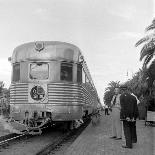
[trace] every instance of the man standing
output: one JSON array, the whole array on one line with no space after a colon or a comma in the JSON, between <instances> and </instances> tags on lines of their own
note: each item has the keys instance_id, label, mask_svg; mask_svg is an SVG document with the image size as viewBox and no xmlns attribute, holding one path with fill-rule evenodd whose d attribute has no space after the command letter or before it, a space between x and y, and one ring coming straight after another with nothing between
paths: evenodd
<instances>
[{"instance_id":1,"label":"man standing","mask_svg":"<svg viewBox=\"0 0 155 155\"><path fill-rule=\"evenodd\" d=\"M109 115L108 110L108 105L105 105L105 115Z\"/></svg>"},{"instance_id":2,"label":"man standing","mask_svg":"<svg viewBox=\"0 0 155 155\"><path fill-rule=\"evenodd\" d=\"M122 95L120 97L120 103L121 107L120 118L123 122L124 136L125 134L126 145L121 146L124 148L132 148L132 143L136 143L137 142L136 125L136 119L138 116L138 110L136 97L131 94L128 89L127 86L123 86L121 87L122 91Z\"/></svg>"},{"instance_id":3,"label":"man standing","mask_svg":"<svg viewBox=\"0 0 155 155\"><path fill-rule=\"evenodd\" d=\"M112 137L109 138L115 138L113 139L118 140L122 139L122 127L120 119L120 94L121 96L120 91L120 90L117 86L117 89L116 87L114 91L115 93L115 94L112 99L111 103L112 111L112 115L111 113L112 117Z\"/></svg>"}]
</instances>

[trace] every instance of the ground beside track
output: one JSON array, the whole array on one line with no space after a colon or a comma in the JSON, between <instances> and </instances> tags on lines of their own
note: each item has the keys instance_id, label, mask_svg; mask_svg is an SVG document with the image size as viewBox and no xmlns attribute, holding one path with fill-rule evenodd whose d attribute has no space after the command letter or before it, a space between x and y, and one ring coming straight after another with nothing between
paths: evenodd
<instances>
[{"instance_id":1,"label":"ground beside track","mask_svg":"<svg viewBox=\"0 0 155 155\"><path fill-rule=\"evenodd\" d=\"M53 151L50 155L101 155L155 155L155 127L147 126L145 128L145 121L143 120L138 120L137 123L137 133L138 141L137 143L133 145L133 149L125 149L121 147L124 142L124 138L123 140L116 140L118 141L109 138L111 135L111 115L106 116L105 117L103 111L102 114L100 123L96 126L92 126L92 124L90 124L74 142L64 144L53 153Z\"/></svg>"},{"instance_id":2,"label":"ground beside track","mask_svg":"<svg viewBox=\"0 0 155 155\"><path fill-rule=\"evenodd\" d=\"M145 128L145 121L143 120L138 120L137 123L137 132L138 140L137 144L133 144L133 149L124 149L120 146L125 142L121 141L116 141L108 138L111 134L111 115L106 116L105 117L103 112L102 114L100 123L96 126L92 126L92 124L89 125L76 140L67 141L61 145L56 148L50 155L54 155L52 154L59 155L155 155L155 127L147 126ZM0 150L0 155L33 155L37 152L44 146L49 143L49 141L55 140L61 134L56 132L50 135L49 135L43 139L43 137L36 138L35 140L28 139L28 140L20 142L15 145L7 146L5 150Z\"/></svg>"},{"instance_id":3,"label":"ground beside track","mask_svg":"<svg viewBox=\"0 0 155 155\"><path fill-rule=\"evenodd\" d=\"M0 155L34 155L40 151L40 150L51 142L62 136L63 133L59 131L52 131L47 133L46 133L39 136L35 136L31 138L26 139L24 138L23 140L19 140L12 142L10 142L12 143L5 146L5 147L0 150Z\"/></svg>"},{"instance_id":4,"label":"ground beside track","mask_svg":"<svg viewBox=\"0 0 155 155\"><path fill-rule=\"evenodd\" d=\"M4 128L4 127L1 121L0 122L0 137L10 134L10 131Z\"/></svg>"}]
</instances>

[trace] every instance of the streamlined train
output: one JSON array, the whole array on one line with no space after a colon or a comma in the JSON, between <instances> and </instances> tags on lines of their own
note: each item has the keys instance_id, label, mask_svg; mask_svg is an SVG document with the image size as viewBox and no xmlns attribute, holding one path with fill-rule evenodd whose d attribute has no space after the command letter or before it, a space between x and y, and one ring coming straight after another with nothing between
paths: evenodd
<instances>
[{"instance_id":1,"label":"streamlined train","mask_svg":"<svg viewBox=\"0 0 155 155\"><path fill-rule=\"evenodd\" d=\"M37 42L32 42L23 44L15 48L12 55L9 59L12 65L12 73L10 89L10 122L13 127L21 131L38 132L40 133L42 128L49 123L51 124L63 122L65 124L70 128L74 128L79 120L82 124L83 117L90 115L94 110L101 106L101 104L94 84L90 74L85 60L79 48L72 44L63 42L55 41L39 41Z\"/></svg>"}]
</instances>

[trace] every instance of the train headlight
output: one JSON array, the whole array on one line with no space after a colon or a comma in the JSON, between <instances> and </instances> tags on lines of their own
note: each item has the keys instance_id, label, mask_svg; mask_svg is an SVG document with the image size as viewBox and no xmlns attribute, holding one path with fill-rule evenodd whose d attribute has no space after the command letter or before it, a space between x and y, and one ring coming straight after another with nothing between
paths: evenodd
<instances>
[{"instance_id":1,"label":"train headlight","mask_svg":"<svg viewBox=\"0 0 155 155\"><path fill-rule=\"evenodd\" d=\"M16 105L10 105L10 111L15 113L19 113L20 111L19 107Z\"/></svg>"},{"instance_id":2,"label":"train headlight","mask_svg":"<svg viewBox=\"0 0 155 155\"><path fill-rule=\"evenodd\" d=\"M25 118L28 118L29 116L29 112L27 110L25 113Z\"/></svg>"}]
</instances>

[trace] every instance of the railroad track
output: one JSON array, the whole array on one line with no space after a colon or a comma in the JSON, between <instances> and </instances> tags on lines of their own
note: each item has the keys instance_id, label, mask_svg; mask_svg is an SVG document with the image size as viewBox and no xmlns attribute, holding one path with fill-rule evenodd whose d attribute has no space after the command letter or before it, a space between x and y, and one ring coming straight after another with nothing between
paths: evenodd
<instances>
[{"instance_id":1,"label":"railroad track","mask_svg":"<svg viewBox=\"0 0 155 155\"><path fill-rule=\"evenodd\" d=\"M17 134L13 133L0 137L0 148L6 145L6 144L10 144L9 143L14 141L18 139L23 139L24 137L29 138L33 136L27 133L29 132L26 132L22 134ZM43 130L47 128L48 128L48 126L41 129L43 129Z\"/></svg>"},{"instance_id":2,"label":"railroad track","mask_svg":"<svg viewBox=\"0 0 155 155\"><path fill-rule=\"evenodd\" d=\"M64 145L69 141L73 142L78 135L87 127L90 121L90 119L89 119L78 128L67 132L63 133L54 129L46 130L45 131L47 132L43 132L43 134L39 136L34 136L27 134L23 134L19 135L15 134L11 134L4 137L0 137L0 150L1 148L0 154L5 155L9 153L7 152L12 152L17 155L21 155L25 154L25 152L30 155L46 155L52 152L54 152L64 144Z\"/></svg>"},{"instance_id":3,"label":"railroad track","mask_svg":"<svg viewBox=\"0 0 155 155\"><path fill-rule=\"evenodd\" d=\"M39 151L36 155L48 155L53 152L54 154L55 149L60 148L58 147L62 147L60 146L68 141L72 141L70 140L74 141L82 132L89 124L91 120L92 119L88 119L86 122L76 129L70 131L65 134L54 141L53 141L48 145Z\"/></svg>"},{"instance_id":4,"label":"railroad track","mask_svg":"<svg viewBox=\"0 0 155 155\"><path fill-rule=\"evenodd\" d=\"M1 139L0 142L0 148L4 147L4 146L9 144L14 141L18 139L23 139L25 137L31 136L29 135L25 133L26 134L11 134L4 136L0 138Z\"/></svg>"}]
</instances>

